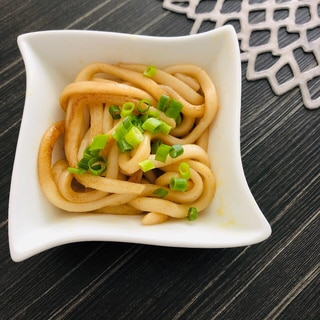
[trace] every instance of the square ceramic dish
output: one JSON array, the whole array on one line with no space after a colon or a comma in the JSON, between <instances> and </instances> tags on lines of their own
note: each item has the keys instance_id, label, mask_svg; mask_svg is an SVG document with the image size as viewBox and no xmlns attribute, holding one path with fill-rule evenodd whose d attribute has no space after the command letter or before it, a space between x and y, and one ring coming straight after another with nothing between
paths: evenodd
<instances>
[{"instance_id":1,"label":"square ceramic dish","mask_svg":"<svg viewBox=\"0 0 320 320\"><path fill-rule=\"evenodd\" d=\"M271 229L249 190L242 167L240 149L241 70L241 64L237 38L234 30L230 25L206 33L180 37L155 37L92 31L48 31L25 34L18 37L18 44L25 62L27 82L25 105L16 152L11 185L9 209L9 240L11 256L14 261L20 261L47 249L67 243L83 241L114 241L180 247L215 248L245 246L262 241L270 235ZM216 194L210 206L194 222L182 221L169 221L161 225L145 226L141 225L141 217L90 214L68 213L56 208L47 201L40 188L37 175L37 154L40 141L45 131L53 122L63 119L63 114L59 106L59 96L63 88L73 80L82 67L92 62L98 61L109 63L126 62L152 64L161 67L173 64L190 63L198 65L207 71L216 87L220 108L216 119L211 128L209 153L217 182Z\"/></svg>"}]
</instances>

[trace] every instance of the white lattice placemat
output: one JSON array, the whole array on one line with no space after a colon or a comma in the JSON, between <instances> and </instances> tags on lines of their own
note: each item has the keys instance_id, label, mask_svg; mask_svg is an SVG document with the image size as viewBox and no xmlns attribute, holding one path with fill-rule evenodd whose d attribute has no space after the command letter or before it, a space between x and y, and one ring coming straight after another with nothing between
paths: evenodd
<instances>
[{"instance_id":1,"label":"white lattice placemat","mask_svg":"<svg viewBox=\"0 0 320 320\"><path fill-rule=\"evenodd\" d=\"M299 86L305 107L309 109L315 109L320 107L319 89L320 85L320 1L314 0L305 1L291 0L254 0L235 1L219 0L215 1L187 0L163 0L163 7L173 12L184 14L194 21L190 34L201 32L201 26L207 22L212 22L215 28L228 24L234 25L239 41L242 61L248 61L247 74L247 80L253 80L267 78L275 94L280 95L295 87Z\"/></svg>"}]
</instances>

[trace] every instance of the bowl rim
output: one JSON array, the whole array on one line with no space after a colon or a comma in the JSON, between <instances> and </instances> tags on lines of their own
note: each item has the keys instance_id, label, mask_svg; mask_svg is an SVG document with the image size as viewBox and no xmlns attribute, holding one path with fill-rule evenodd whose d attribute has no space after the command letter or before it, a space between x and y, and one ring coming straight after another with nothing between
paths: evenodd
<instances>
[{"instance_id":1,"label":"bowl rim","mask_svg":"<svg viewBox=\"0 0 320 320\"><path fill-rule=\"evenodd\" d=\"M192 243L187 243L184 239L174 243L165 240L159 241L147 241L148 236L141 241L136 241L137 239L133 237L125 238L112 234L102 240L100 240L88 233L84 233L82 238L78 236L70 237L66 237L59 242L57 239L51 240L41 245L32 243L33 247L29 248L24 247L16 241L16 222L13 221L13 212L14 188L17 182L15 179L16 173L16 169L18 165L16 157L15 157L9 197L9 217L8 221L9 229L9 244L11 257L15 261L20 261L47 249L63 244L80 241L110 241L129 242L151 244L166 246L201 248L216 248L220 245L214 245L209 241L196 241ZM43 37L48 38L52 37L71 36L83 36L87 37L93 35L104 38L105 37L117 38L122 40L133 39L138 39L161 43L175 43L177 40L189 42L194 40L202 42L207 41L212 35L223 34L228 35L230 43L234 46L238 45L238 40L234 28L229 25L205 32L192 35L187 35L171 37L161 37L145 35L139 35L105 31L83 30L58 30L38 31L22 34L17 37L17 42L25 63L26 71L27 91L30 84L30 72L24 47L28 41ZM248 185L247 186L242 166L240 149L240 123L241 101L241 62L240 53L234 59L234 64L238 67L234 72L235 76L238 80L237 94L238 104L236 107L234 117L235 135L233 138L239 142L235 145L233 150L239 158L236 165L242 180L244 179L244 187L247 188L246 193L250 192ZM259 211L259 224L263 227L253 234L254 240L250 241L246 240L238 243L230 243L226 245L222 242L220 247L231 247L248 245L262 241L269 237L271 233L271 227L256 204L252 194L250 200L252 206L256 206L255 209ZM25 108L23 114L17 145L16 156L22 142L20 135L25 126ZM26 91L25 107L28 99ZM157 229L152 227L150 229Z\"/></svg>"}]
</instances>

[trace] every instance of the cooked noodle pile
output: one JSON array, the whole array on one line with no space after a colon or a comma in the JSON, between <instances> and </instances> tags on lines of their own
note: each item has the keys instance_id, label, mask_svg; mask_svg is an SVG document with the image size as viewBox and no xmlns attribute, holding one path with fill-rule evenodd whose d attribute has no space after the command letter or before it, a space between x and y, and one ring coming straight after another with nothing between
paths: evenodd
<instances>
[{"instance_id":1,"label":"cooked noodle pile","mask_svg":"<svg viewBox=\"0 0 320 320\"><path fill-rule=\"evenodd\" d=\"M43 136L38 155L38 170L40 185L47 199L57 207L70 212L89 212L131 215L142 214L142 224L155 224L165 222L169 217L195 219L198 213L205 209L214 197L215 189L215 180L207 153L209 128L216 115L218 105L215 88L206 72L195 65L175 65L162 69L151 66L128 64L111 65L98 63L87 66L80 72L74 82L66 86L60 97L60 104L65 113L65 119L52 125ZM64 146L65 158L52 163L52 152L58 140L64 134Z\"/></svg>"}]
</instances>

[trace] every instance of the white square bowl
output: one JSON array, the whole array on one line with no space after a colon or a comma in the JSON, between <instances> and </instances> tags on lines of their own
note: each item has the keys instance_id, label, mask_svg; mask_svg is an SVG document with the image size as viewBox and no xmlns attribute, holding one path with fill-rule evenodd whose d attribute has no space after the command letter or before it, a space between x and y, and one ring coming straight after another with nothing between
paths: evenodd
<instances>
[{"instance_id":1,"label":"white square bowl","mask_svg":"<svg viewBox=\"0 0 320 320\"><path fill-rule=\"evenodd\" d=\"M25 34L18 37L18 44L25 63L27 82L25 105L16 152L11 184L9 207L9 241L11 257L15 261L20 261L47 249L63 244L81 241L115 241L167 246L202 248L218 248L250 245L266 239L271 233L271 228L256 203L248 187L242 167L240 149L241 70L241 64L237 38L234 30L230 25L208 32L195 35L179 37L154 37L94 31L48 31ZM182 221L169 221L161 225L145 226L141 225L141 217L100 214L67 213L51 205L44 196L39 185L37 173L37 154L41 138L48 126L64 117L59 105L59 97L62 90L67 84L73 81L77 73L87 64L98 61L109 63L121 62L151 64L162 67L174 64L191 63L199 66L206 70L216 87L220 107L216 119L211 127L209 153L217 183L216 194L211 204L194 222Z\"/></svg>"}]
</instances>

